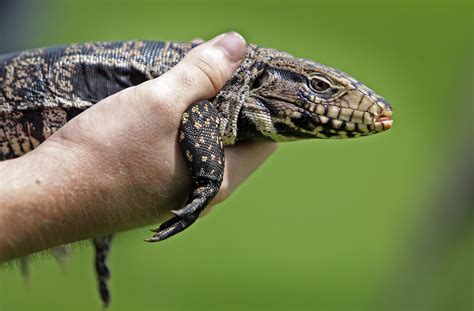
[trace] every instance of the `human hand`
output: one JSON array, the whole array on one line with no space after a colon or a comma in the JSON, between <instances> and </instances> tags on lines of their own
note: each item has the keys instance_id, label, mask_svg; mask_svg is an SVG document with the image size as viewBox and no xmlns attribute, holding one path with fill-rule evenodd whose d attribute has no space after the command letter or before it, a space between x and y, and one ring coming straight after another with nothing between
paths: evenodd
<instances>
[{"instance_id":1,"label":"human hand","mask_svg":"<svg viewBox=\"0 0 474 311\"><path fill-rule=\"evenodd\" d=\"M181 115L191 103L200 99L211 98L222 88L245 55L245 42L237 33L228 33L217 37L196 47L176 66L166 74L137 86L126 89L103 100L74 118L35 150L20 158L0 163L0 198L0 262L59 245L158 222L170 217L169 210L182 208L191 190L191 179L177 137ZM216 204L229 196L275 149L276 144L248 142L225 148L226 164L224 178L220 191L212 203Z\"/></svg>"}]
</instances>

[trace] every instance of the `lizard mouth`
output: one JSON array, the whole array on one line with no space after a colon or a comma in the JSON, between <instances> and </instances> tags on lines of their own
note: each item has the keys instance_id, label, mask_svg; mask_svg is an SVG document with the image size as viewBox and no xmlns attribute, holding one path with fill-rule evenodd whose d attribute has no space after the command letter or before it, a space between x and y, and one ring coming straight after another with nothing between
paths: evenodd
<instances>
[{"instance_id":1,"label":"lizard mouth","mask_svg":"<svg viewBox=\"0 0 474 311\"><path fill-rule=\"evenodd\" d=\"M375 131L380 132L387 130L389 130L392 126L393 122L392 117L392 112L390 111L382 111L382 112L377 118L374 123L374 125Z\"/></svg>"}]
</instances>

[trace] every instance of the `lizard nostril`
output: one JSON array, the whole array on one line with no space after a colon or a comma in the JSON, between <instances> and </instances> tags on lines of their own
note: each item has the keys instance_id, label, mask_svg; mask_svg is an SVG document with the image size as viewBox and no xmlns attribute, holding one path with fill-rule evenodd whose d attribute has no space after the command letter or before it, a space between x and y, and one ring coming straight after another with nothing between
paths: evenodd
<instances>
[{"instance_id":1,"label":"lizard nostril","mask_svg":"<svg viewBox=\"0 0 474 311\"><path fill-rule=\"evenodd\" d=\"M392 108L389 102L383 98L379 98L377 101L379 102L381 107L383 107L383 110L386 111L390 112L391 114Z\"/></svg>"},{"instance_id":2,"label":"lizard nostril","mask_svg":"<svg viewBox=\"0 0 474 311\"><path fill-rule=\"evenodd\" d=\"M387 120L392 120L392 110L390 106L391 105L385 105L381 107L382 109L382 111L377 115L376 120L377 122Z\"/></svg>"}]
</instances>

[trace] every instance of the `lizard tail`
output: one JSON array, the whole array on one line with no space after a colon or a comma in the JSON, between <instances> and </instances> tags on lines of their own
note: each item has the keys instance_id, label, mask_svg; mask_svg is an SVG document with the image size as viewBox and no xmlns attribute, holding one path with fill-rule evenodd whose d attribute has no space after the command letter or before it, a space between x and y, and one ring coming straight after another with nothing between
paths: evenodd
<instances>
[{"instance_id":1,"label":"lizard tail","mask_svg":"<svg viewBox=\"0 0 474 311\"><path fill-rule=\"evenodd\" d=\"M97 277L99 292L105 308L110 302L110 294L107 282L110 277L110 271L107 265L107 259L110 249L111 242L114 235L109 234L98 238L93 239L95 250L95 266Z\"/></svg>"}]
</instances>

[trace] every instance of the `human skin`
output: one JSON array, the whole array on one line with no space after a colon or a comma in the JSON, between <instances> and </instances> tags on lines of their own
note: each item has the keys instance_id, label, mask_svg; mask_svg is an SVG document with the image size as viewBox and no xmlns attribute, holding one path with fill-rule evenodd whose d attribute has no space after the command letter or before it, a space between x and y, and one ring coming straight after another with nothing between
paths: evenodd
<instances>
[{"instance_id":1,"label":"human skin","mask_svg":"<svg viewBox=\"0 0 474 311\"><path fill-rule=\"evenodd\" d=\"M224 85L238 66L245 53L245 41L239 34L231 32L217 37L196 47L176 66L166 74L137 86L128 88L101 101L69 122L36 149L19 158L0 162L0 263L56 246L106 234L158 223L172 216L168 211L183 207L191 189L191 177L177 139L178 130L182 114L191 103L204 98L212 98ZM247 142L225 148L226 167L222 186L212 205L225 199L274 151L276 144Z\"/></svg>"}]
</instances>

